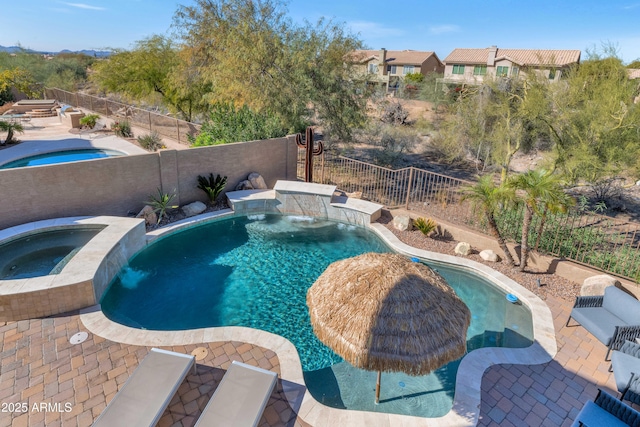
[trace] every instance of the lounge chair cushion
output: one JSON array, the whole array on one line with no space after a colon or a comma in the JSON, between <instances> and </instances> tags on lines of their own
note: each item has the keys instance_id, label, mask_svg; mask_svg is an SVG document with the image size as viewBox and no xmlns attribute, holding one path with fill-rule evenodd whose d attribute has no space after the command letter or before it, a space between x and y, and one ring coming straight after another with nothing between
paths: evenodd
<instances>
[{"instance_id":1,"label":"lounge chair cushion","mask_svg":"<svg viewBox=\"0 0 640 427\"><path fill-rule=\"evenodd\" d=\"M195 364L195 356L153 348L147 355L94 423L92 427L103 426L107 427L120 426L152 426L156 425L178 388Z\"/></svg>"},{"instance_id":2,"label":"lounge chair cushion","mask_svg":"<svg viewBox=\"0 0 640 427\"><path fill-rule=\"evenodd\" d=\"M613 286L611 286L605 289L603 304L603 308L615 314L627 325L640 325L640 302L629 294Z\"/></svg>"},{"instance_id":3,"label":"lounge chair cushion","mask_svg":"<svg viewBox=\"0 0 640 427\"><path fill-rule=\"evenodd\" d=\"M225 427L229 426L240 427L256 426L259 422L277 381L277 374L260 368L233 361L198 420L196 426L209 427Z\"/></svg>"},{"instance_id":4,"label":"lounge chair cushion","mask_svg":"<svg viewBox=\"0 0 640 427\"><path fill-rule=\"evenodd\" d=\"M640 374L640 359L620 351L614 351L611 358L616 384L618 391L622 392L627 386L631 377L632 373L636 373Z\"/></svg>"},{"instance_id":5,"label":"lounge chair cushion","mask_svg":"<svg viewBox=\"0 0 640 427\"><path fill-rule=\"evenodd\" d=\"M615 327L626 324L619 317L603 307L584 307L582 308L574 308L571 313L571 317L579 323L605 345L609 345L612 338L615 332Z\"/></svg>"},{"instance_id":6,"label":"lounge chair cushion","mask_svg":"<svg viewBox=\"0 0 640 427\"><path fill-rule=\"evenodd\" d=\"M628 424L624 422L592 401L587 401L573 423L572 427L579 427L581 421L586 427L597 426L615 427L619 426L624 427L628 427Z\"/></svg>"}]
</instances>

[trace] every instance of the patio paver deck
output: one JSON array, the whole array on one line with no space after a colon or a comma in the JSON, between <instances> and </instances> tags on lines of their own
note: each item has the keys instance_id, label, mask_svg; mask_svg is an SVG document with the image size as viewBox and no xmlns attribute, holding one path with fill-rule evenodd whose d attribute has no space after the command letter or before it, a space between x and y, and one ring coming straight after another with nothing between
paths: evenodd
<instances>
[{"instance_id":1,"label":"patio paver deck","mask_svg":"<svg viewBox=\"0 0 640 427\"><path fill-rule=\"evenodd\" d=\"M7 411L11 404L26 403L28 412L11 411L0 414L0 426L89 426L115 394L148 352L149 347L121 344L90 334L88 340L78 345L69 344L69 337L85 329L76 313L49 318L8 323L0 327L0 402ZM606 348L581 327L564 327L571 308L570 302L549 297L546 301L553 313L559 351L552 362L541 365L495 365L485 372L482 383L482 399L479 426L552 426L569 425L585 401L594 399L598 386L615 392L613 377L608 371L609 363L604 361ZM198 374L188 376L160 421L159 426L192 426L233 359L279 372L279 362L276 354L269 350L240 342L228 341L184 346L162 347L176 351L189 353L197 347L207 348L208 355L198 362ZM283 385L279 384L267 407L261 426L305 426L282 394Z\"/></svg>"}]
</instances>

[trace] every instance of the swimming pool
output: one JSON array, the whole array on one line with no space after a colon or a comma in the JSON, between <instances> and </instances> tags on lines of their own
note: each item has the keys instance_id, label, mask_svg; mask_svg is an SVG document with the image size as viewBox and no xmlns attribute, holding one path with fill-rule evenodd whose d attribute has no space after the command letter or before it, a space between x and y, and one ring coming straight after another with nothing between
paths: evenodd
<instances>
[{"instance_id":1,"label":"swimming pool","mask_svg":"<svg viewBox=\"0 0 640 427\"><path fill-rule=\"evenodd\" d=\"M90 160L125 155L119 151L104 149L88 148L86 149L77 149L44 153L15 160L1 165L0 169L10 169L14 168L54 164L86 160Z\"/></svg>"},{"instance_id":2,"label":"swimming pool","mask_svg":"<svg viewBox=\"0 0 640 427\"><path fill-rule=\"evenodd\" d=\"M166 330L178 330L212 326L241 325L269 331L289 339L298 349L309 390L316 399L330 406L432 417L443 415L451 409L458 363L454 362L425 377L412 377L402 374L385 374L383 391L381 404L373 407L369 384L375 384L374 374L353 368L318 341L312 331L305 302L307 289L331 262L370 251L383 252L389 250L375 235L367 230L338 223L298 217L257 216L223 220L171 235L150 246L135 257L111 285L101 300L103 313L114 321L138 328ZM468 334L468 349L484 346L502 346L525 347L532 343L531 314L524 306L506 303L504 292L468 273L434 264L471 309L473 318Z\"/></svg>"}]
</instances>

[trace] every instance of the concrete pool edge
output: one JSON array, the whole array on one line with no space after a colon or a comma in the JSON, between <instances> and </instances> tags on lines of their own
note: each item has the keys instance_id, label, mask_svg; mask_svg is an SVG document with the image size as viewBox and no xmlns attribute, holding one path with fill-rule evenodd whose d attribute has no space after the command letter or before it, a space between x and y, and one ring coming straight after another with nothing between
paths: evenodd
<instances>
[{"instance_id":1,"label":"concrete pool edge","mask_svg":"<svg viewBox=\"0 0 640 427\"><path fill-rule=\"evenodd\" d=\"M452 410L443 417L430 418L361 411L352 411L327 407L314 399L309 392L305 392L298 414L301 419L315 426L348 425L365 425L468 426L477 424L480 410L481 382L484 371L494 364L539 364L548 362L558 353L551 312L545 303L533 293L502 274L482 264L459 257L430 252L411 247L403 243L383 225L375 223L366 227L379 237L391 248L399 253L458 266L478 274L487 279L502 289L517 296L531 310L535 343L529 347L517 349L501 348L486 348L475 350L463 358L456 379L456 389ZM111 321L98 309L82 312L80 317L84 325L93 333L109 340L128 344L154 346L165 346L195 344L219 341L241 341L274 351L279 359L282 379L305 385L298 353L293 344L284 338L264 331L243 327L222 327L177 331L150 331L131 328ZM236 216L247 216L228 210L223 210L200 215L147 234L147 242L155 241L179 231L208 222Z\"/></svg>"},{"instance_id":2,"label":"concrete pool edge","mask_svg":"<svg viewBox=\"0 0 640 427\"><path fill-rule=\"evenodd\" d=\"M0 241L6 241L44 232L78 227L83 228L100 228L99 232L81 248L58 274L19 279L0 281L0 321L14 321L54 315L82 308L97 303L96 295L101 294L113 277L126 263L130 256L140 248L144 241L144 221L140 219L106 216L97 216L93 217L79 216L37 221L0 230Z\"/></svg>"}]
</instances>

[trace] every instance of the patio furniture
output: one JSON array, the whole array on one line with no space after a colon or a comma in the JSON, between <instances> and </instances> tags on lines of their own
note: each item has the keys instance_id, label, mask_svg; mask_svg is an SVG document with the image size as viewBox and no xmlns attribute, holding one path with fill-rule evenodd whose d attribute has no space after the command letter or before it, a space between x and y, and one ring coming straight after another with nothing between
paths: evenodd
<instances>
[{"instance_id":1,"label":"patio furniture","mask_svg":"<svg viewBox=\"0 0 640 427\"><path fill-rule=\"evenodd\" d=\"M277 374L273 372L239 362L233 361L196 423L196 427L231 426L237 427L256 426L260 420L277 381Z\"/></svg>"},{"instance_id":2,"label":"patio furniture","mask_svg":"<svg viewBox=\"0 0 640 427\"><path fill-rule=\"evenodd\" d=\"M108 427L117 426L155 426L181 384L192 367L196 371L195 356L154 348L153 347L145 358L92 425L95 427L102 426Z\"/></svg>"},{"instance_id":3,"label":"patio furniture","mask_svg":"<svg viewBox=\"0 0 640 427\"><path fill-rule=\"evenodd\" d=\"M581 296L577 298L566 325L567 327L572 318L586 329L600 341L609 348L604 360L608 360L611 351L620 349L626 340L633 340L640 336L640 302L629 294L615 287L607 287L603 296Z\"/></svg>"},{"instance_id":4,"label":"patio furniture","mask_svg":"<svg viewBox=\"0 0 640 427\"><path fill-rule=\"evenodd\" d=\"M630 341L626 341L619 350L613 351L611 367L613 371L618 391L621 392L620 400L627 400L640 405L640 344Z\"/></svg>"},{"instance_id":5,"label":"patio furniture","mask_svg":"<svg viewBox=\"0 0 640 427\"><path fill-rule=\"evenodd\" d=\"M576 427L589 426L587 427L600 426L615 427L619 426L624 427L629 426L640 427L640 413L601 389L599 389L598 394L593 402L587 401L579 413L571 426Z\"/></svg>"}]
</instances>

